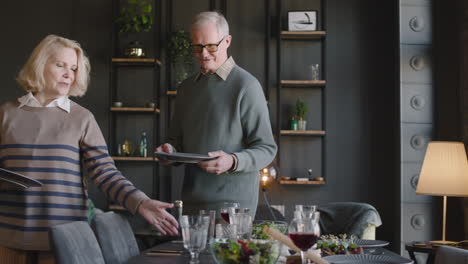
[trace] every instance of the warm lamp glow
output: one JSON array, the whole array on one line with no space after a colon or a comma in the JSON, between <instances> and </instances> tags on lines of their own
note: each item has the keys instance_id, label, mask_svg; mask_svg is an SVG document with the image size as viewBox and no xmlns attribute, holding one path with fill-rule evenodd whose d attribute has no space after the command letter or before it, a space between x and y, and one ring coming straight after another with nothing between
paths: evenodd
<instances>
[{"instance_id":1,"label":"warm lamp glow","mask_svg":"<svg viewBox=\"0 0 468 264\"><path fill-rule=\"evenodd\" d=\"M446 222L447 196L455 196L464 197L468 196L468 164L464 144L460 142L439 142L435 141L428 144L425 156L419 177L416 193L430 195L443 196L443 212L442 237L442 241L432 241L430 242L441 244L450 244L454 242L446 241Z\"/></svg>"},{"instance_id":2,"label":"warm lamp glow","mask_svg":"<svg viewBox=\"0 0 468 264\"><path fill-rule=\"evenodd\" d=\"M274 182L273 181L276 177L276 171L275 167L270 165L260 170L260 184L262 188L263 192L264 191L271 186L270 185Z\"/></svg>"},{"instance_id":3,"label":"warm lamp glow","mask_svg":"<svg viewBox=\"0 0 468 264\"><path fill-rule=\"evenodd\" d=\"M417 194L423 194L441 196L455 196L464 197L468 196L468 164L464 144L460 142L439 142L435 141L428 144L419 179L416 191Z\"/></svg>"}]
</instances>

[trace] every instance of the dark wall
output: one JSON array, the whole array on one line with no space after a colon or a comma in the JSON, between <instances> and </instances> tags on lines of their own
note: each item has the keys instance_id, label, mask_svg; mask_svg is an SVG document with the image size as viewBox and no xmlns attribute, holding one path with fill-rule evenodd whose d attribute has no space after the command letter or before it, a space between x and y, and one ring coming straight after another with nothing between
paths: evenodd
<instances>
[{"instance_id":1,"label":"dark wall","mask_svg":"<svg viewBox=\"0 0 468 264\"><path fill-rule=\"evenodd\" d=\"M396 9L394 1L350 0L328 0L326 13L328 30L326 56L327 83L326 112L327 131L326 142L326 185L318 187L275 185L267 193L271 204L283 204L289 207L298 203L320 204L333 201L356 201L372 203L383 216L384 225L378 229L377 238L400 243L394 236L398 214L396 206L397 182L395 124L396 106L395 69ZM23 93L14 83L14 76L25 61L34 46L47 34L54 33L78 40L89 54L93 68L92 81L86 96L78 101L94 113L105 135L108 136L109 76L111 49L111 0L46 1L29 1L20 0L1 3L0 21L3 26L2 33L0 75L3 82L2 101L12 100ZM252 73L265 85L265 36L264 1L239 0L227 2L227 14L233 36L231 52L237 63ZM188 28L191 16L197 12L210 8L210 1L173 0L172 29ZM181 169L174 170L163 169L161 191L166 191L161 196L166 200L178 197L177 193L170 194L166 187L170 185L173 190L177 190L181 180ZM275 126L275 75L274 38L268 36L272 46L270 71L270 100L272 121ZM298 68L297 60L283 60L283 67ZM168 98L163 96L160 104L167 109ZM102 196L93 193L99 204L103 204ZM167 124L164 112L161 124ZM166 133L166 127L162 127L162 136ZM309 164L301 164L306 169ZM138 186L138 176L134 179ZM163 25L168 26L163 19Z\"/></svg>"},{"instance_id":2,"label":"dark wall","mask_svg":"<svg viewBox=\"0 0 468 264\"><path fill-rule=\"evenodd\" d=\"M436 140L447 141L460 141L465 143L465 149L468 143L468 131L467 127L468 113L468 83L466 75L468 71L468 50L467 46L468 42L468 4L462 0L456 0L444 2L436 2L435 13L436 28L435 29L435 60L436 107L435 111L436 131ZM467 219L468 215L467 198L449 197L447 204L447 239L455 241L460 241L467 238L468 230ZM440 212L442 207L441 197L438 196ZM461 232L464 228L465 232Z\"/></svg>"}]
</instances>

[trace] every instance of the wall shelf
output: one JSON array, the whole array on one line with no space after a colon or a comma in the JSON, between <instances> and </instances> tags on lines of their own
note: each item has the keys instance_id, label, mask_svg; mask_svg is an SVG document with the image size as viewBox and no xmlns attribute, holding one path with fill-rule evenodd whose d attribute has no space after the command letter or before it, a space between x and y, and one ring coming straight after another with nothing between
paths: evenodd
<instances>
[{"instance_id":1,"label":"wall shelf","mask_svg":"<svg viewBox=\"0 0 468 264\"><path fill-rule=\"evenodd\" d=\"M322 136L326 135L326 131L320 130L281 130L281 135L289 135L308 136Z\"/></svg>"},{"instance_id":2,"label":"wall shelf","mask_svg":"<svg viewBox=\"0 0 468 264\"><path fill-rule=\"evenodd\" d=\"M110 110L114 112L154 112L159 114L160 113L160 109L156 108L140 107L111 107Z\"/></svg>"},{"instance_id":3,"label":"wall shelf","mask_svg":"<svg viewBox=\"0 0 468 264\"><path fill-rule=\"evenodd\" d=\"M281 31L280 34L282 39L324 39L326 36L326 31Z\"/></svg>"},{"instance_id":4,"label":"wall shelf","mask_svg":"<svg viewBox=\"0 0 468 264\"><path fill-rule=\"evenodd\" d=\"M324 185L325 183L325 181L304 181L286 180L281 180L280 179L279 184L286 185Z\"/></svg>"},{"instance_id":5,"label":"wall shelf","mask_svg":"<svg viewBox=\"0 0 468 264\"><path fill-rule=\"evenodd\" d=\"M326 85L326 81L324 80L281 80L280 83L281 86L287 88L292 88L313 87L325 87Z\"/></svg>"},{"instance_id":6,"label":"wall shelf","mask_svg":"<svg viewBox=\"0 0 468 264\"><path fill-rule=\"evenodd\" d=\"M143 65L144 66L152 66L156 65L160 66L162 64L161 63L158 59L152 58L112 58L112 63L120 65L124 65L133 66L131 65L139 66Z\"/></svg>"}]
</instances>

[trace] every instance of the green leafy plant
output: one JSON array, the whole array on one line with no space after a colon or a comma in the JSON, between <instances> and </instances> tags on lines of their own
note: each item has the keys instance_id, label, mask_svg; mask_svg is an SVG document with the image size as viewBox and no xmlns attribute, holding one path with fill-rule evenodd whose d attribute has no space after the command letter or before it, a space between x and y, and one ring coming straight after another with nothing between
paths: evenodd
<instances>
[{"instance_id":1,"label":"green leafy plant","mask_svg":"<svg viewBox=\"0 0 468 264\"><path fill-rule=\"evenodd\" d=\"M122 5L119 16L115 20L116 23L119 24L119 33L136 32L134 33L142 32L146 32L150 31L153 23L153 19L151 15L153 8L150 0L125 0Z\"/></svg>"},{"instance_id":2,"label":"green leafy plant","mask_svg":"<svg viewBox=\"0 0 468 264\"><path fill-rule=\"evenodd\" d=\"M192 64L192 55L190 46L191 44L190 33L183 30L179 30L172 33L168 47L169 51L169 58L172 63L178 63L178 62L186 64Z\"/></svg>"},{"instance_id":3,"label":"green leafy plant","mask_svg":"<svg viewBox=\"0 0 468 264\"><path fill-rule=\"evenodd\" d=\"M191 46L191 41L190 34L183 30L173 31L168 46L168 53L170 62L172 63L175 74L175 86L179 85L182 81L186 79L192 71L193 59L190 44Z\"/></svg>"},{"instance_id":4,"label":"green leafy plant","mask_svg":"<svg viewBox=\"0 0 468 264\"><path fill-rule=\"evenodd\" d=\"M308 110L307 106L304 101L303 101L299 99L296 101L295 110L296 118L299 120L305 120L306 114Z\"/></svg>"}]
</instances>

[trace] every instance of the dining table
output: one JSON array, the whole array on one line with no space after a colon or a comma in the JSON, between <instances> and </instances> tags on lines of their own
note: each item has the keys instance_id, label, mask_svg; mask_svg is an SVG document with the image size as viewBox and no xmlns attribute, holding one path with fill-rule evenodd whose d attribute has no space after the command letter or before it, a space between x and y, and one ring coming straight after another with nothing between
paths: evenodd
<instances>
[{"instance_id":1,"label":"dining table","mask_svg":"<svg viewBox=\"0 0 468 264\"><path fill-rule=\"evenodd\" d=\"M168 242L162 243L142 252L138 255L131 258L127 263L128 264L185 264L189 263L190 255L187 250L184 249L182 240L174 240ZM364 254L378 255L382 255L404 259L400 255L387 249L384 247L372 247L370 248L364 248ZM208 248L207 248L199 254L199 263L208 264L216 264L214 259ZM414 262L408 258L406 264L410 264Z\"/></svg>"}]
</instances>

